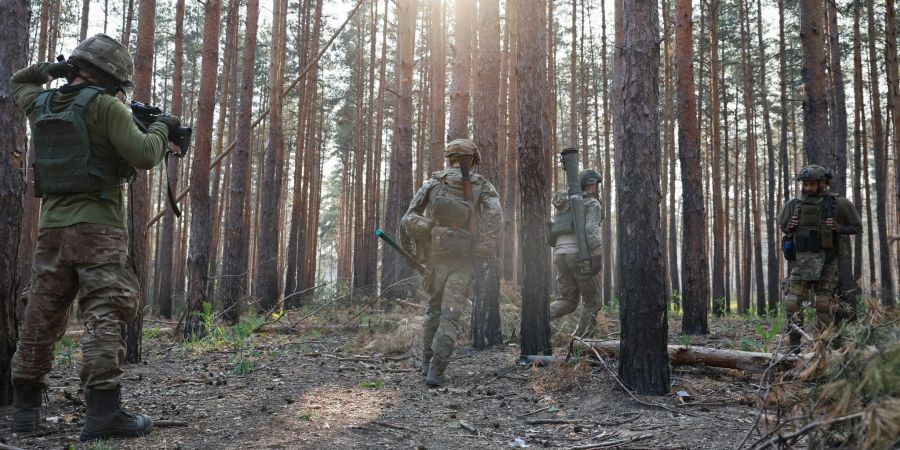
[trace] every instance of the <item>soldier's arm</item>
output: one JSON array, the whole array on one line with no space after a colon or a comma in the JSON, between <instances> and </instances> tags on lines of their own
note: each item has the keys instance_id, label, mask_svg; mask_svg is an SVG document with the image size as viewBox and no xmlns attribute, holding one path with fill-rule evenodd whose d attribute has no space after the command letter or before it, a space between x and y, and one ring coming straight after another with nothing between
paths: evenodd
<instances>
[{"instance_id":1,"label":"soldier's arm","mask_svg":"<svg viewBox=\"0 0 900 450\"><path fill-rule=\"evenodd\" d=\"M861 220L854 206L850 200L839 196L837 200L835 215L836 229L840 234L857 234L862 233L862 227Z\"/></svg>"},{"instance_id":2,"label":"soldier's arm","mask_svg":"<svg viewBox=\"0 0 900 450\"><path fill-rule=\"evenodd\" d=\"M22 108L30 118L34 109L34 103L39 94L45 90L43 85L49 81L49 76L47 70L50 64L45 62L34 64L18 71L11 77L10 81L12 90L16 104Z\"/></svg>"},{"instance_id":3,"label":"soldier's arm","mask_svg":"<svg viewBox=\"0 0 900 450\"><path fill-rule=\"evenodd\" d=\"M785 203L780 212L778 218L778 225L782 232L786 234L790 232L788 229L788 224L794 212L794 200L791 200Z\"/></svg>"},{"instance_id":4,"label":"soldier's arm","mask_svg":"<svg viewBox=\"0 0 900 450\"><path fill-rule=\"evenodd\" d=\"M601 246L601 230L600 226L602 222L602 209L599 201L592 198L586 202L585 215L585 232L588 244L591 254L597 254Z\"/></svg>"},{"instance_id":5,"label":"soldier's arm","mask_svg":"<svg viewBox=\"0 0 900 450\"><path fill-rule=\"evenodd\" d=\"M492 247L496 245L502 225L503 215L498 193L494 187L489 181L485 180L480 193L478 201L479 207L479 215L481 223L480 231L481 233L480 239L481 243L486 244Z\"/></svg>"},{"instance_id":6,"label":"soldier's arm","mask_svg":"<svg viewBox=\"0 0 900 450\"><path fill-rule=\"evenodd\" d=\"M400 243L402 248L406 251L412 253L415 251L414 244L415 236L410 236L407 232L407 228L404 224L411 215L423 215L427 205L428 193L431 188L436 184L436 180L428 179L424 184L414 195L413 199L410 203L406 212L401 220L400 229Z\"/></svg>"},{"instance_id":7,"label":"soldier's arm","mask_svg":"<svg viewBox=\"0 0 900 450\"><path fill-rule=\"evenodd\" d=\"M130 109L116 98L111 96L101 95L95 101L96 105L97 123L101 127L116 150L129 165L138 169L151 169L161 162L165 155L168 138L168 127L160 122L153 123L149 128L146 134L139 129L133 121Z\"/></svg>"}]
</instances>

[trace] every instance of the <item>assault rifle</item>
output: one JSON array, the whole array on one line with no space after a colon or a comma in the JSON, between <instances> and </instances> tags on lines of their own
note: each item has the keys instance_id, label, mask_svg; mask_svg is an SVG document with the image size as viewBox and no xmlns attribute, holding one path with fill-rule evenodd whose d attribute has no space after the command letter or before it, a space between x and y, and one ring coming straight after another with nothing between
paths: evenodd
<instances>
[{"instance_id":1,"label":"assault rifle","mask_svg":"<svg viewBox=\"0 0 900 450\"><path fill-rule=\"evenodd\" d=\"M134 122L142 131L146 132L151 124L155 122L160 117L171 116L163 111L159 107L132 100L130 105L133 115ZM179 147L179 152L170 152L175 156L180 158L185 156L188 151L192 134L192 127L179 126L174 132L169 134L169 141Z\"/></svg>"}]
</instances>

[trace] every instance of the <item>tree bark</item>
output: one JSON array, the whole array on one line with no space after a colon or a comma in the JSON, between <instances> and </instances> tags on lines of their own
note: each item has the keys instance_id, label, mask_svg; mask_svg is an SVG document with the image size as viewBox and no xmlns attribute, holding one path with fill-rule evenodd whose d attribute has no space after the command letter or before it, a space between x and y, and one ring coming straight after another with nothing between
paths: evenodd
<instances>
[{"instance_id":1,"label":"tree bark","mask_svg":"<svg viewBox=\"0 0 900 450\"><path fill-rule=\"evenodd\" d=\"M444 20L444 0L435 0L430 2L431 27L429 31L429 43L431 47L431 87L431 114L429 144L429 172L434 172L442 169L444 165L443 156L446 129L445 114L446 100L445 96L446 82L446 62Z\"/></svg>"},{"instance_id":2,"label":"tree bark","mask_svg":"<svg viewBox=\"0 0 900 450\"><path fill-rule=\"evenodd\" d=\"M614 111L621 123L621 158L617 158L617 199L630 208L617 208L619 283L621 336L620 351L622 357L618 372L624 383L641 394L664 395L669 389L669 369L666 348L668 326L662 251L659 209L661 198L659 187L660 149L658 119L659 83L659 17L656 3L648 1L625 1L622 8L623 40L620 81L621 97L614 99L621 104Z\"/></svg>"},{"instance_id":3,"label":"tree bark","mask_svg":"<svg viewBox=\"0 0 900 450\"><path fill-rule=\"evenodd\" d=\"M893 1L885 0L885 48L888 79L888 106L892 121L892 147L894 152L895 172L894 182L900 184L900 164L896 161L900 154L900 110L900 71L898 71L896 13ZM881 234L881 227L879 224L879 248L882 260L881 267L883 279L882 283L885 293L886 305L896 305L893 274L894 261L892 255L896 256L897 252L891 252L893 241L890 240L890 234L885 225L885 233ZM885 222L890 222L889 217L890 213L887 209L888 199L891 195L888 189L890 179L888 162L891 158L888 155L887 147L885 147L882 173L885 178L881 181L884 186L885 204ZM894 205L897 212L896 219L900 219L900 203ZM900 195L900 185L895 187L899 196ZM896 198L900 202L900 196Z\"/></svg>"},{"instance_id":4,"label":"tree bark","mask_svg":"<svg viewBox=\"0 0 900 450\"><path fill-rule=\"evenodd\" d=\"M872 120L874 145L873 150L876 216L877 220L880 268L879 273L879 280L882 290L880 294L882 302L885 306L891 306L895 304L887 230L886 191L887 178L886 149L884 144L879 87L879 70L875 43L877 39L873 0L867 0L870 72L870 87L872 99L873 116Z\"/></svg>"},{"instance_id":5,"label":"tree bark","mask_svg":"<svg viewBox=\"0 0 900 450\"><path fill-rule=\"evenodd\" d=\"M767 263L767 310L770 315L777 314L779 297L779 259L776 247L777 238L776 233L776 205L775 154L773 140L773 133L771 124L766 62L767 61L763 39L762 8L761 0L757 0L757 32L759 51L759 68L760 100L762 104L762 118L764 126L767 162L767 181L765 191L767 195L766 214Z\"/></svg>"},{"instance_id":6,"label":"tree bark","mask_svg":"<svg viewBox=\"0 0 900 450\"><path fill-rule=\"evenodd\" d=\"M473 121L474 141L481 153L479 172L493 183L497 183L500 175L498 143L500 114L499 110L500 80L498 76L500 72L499 0L479 0L478 17L478 56L477 83L474 91L473 112ZM493 257L485 260L480 273L475 273L481 288L475 298L472 313L472 325L473 347L481 348L502 343L499 303L499 289L485 289L489 286L499 286L497 261Z\"/></svg>"},{"instance_id":7,"label":"tree bark","mask_svg":"<svg viewBox=\"0 0 900 450\"><path fill-rule=\"evenodd\" d=\"M392 156L390 164L390 174L385 219L385 229L394 236L399 236L399 227L400 221L412 199L413 193L411 166L412 160L412 91L413 65L415 42L416 8L416 0L400 0L397 9L398 24L397 33L396 91L397 93L394 131L396 142L395 152ZM405 281L412 277L413 272L406 262L393 249L385 249L383 253L381 289L392 298L412 296L412 283ZM433 22L440 22L440 13L436 17L432 17ZM433 59L433 63L443 68L439 62ZM432 45L436 39L438 36L432 35ZM435 137L433 129L432 136L432 145ZM432 146L432 159L434 156L434 147Z\"/></svg>"},{"instance_id":8,"label":"tree bark","mask_svg":"<svg viewBox=\"0 0 900 450\"><path fill-rule=\"evenodd\" d=\"M475 11L475 0L455 0L454 43L453 47L454 53L454 61L452 71L452 77L450 89L450 113L447 139L451 141L460 138L469 138L468 115L470 96L471 65L473 44L474 28L475 21L472 16ZM438 66L443 67L439 61Z\"/></svg>"},{"instance_id":9,"label":"tree bark","mask_svg":"<svg viewBox=\"0 0 900 450\"><path fill-rule=\"evenodd\" d=\"M551 353L548 298L550 289L549 268L549 254L546 248L546 227L548 212L548 193L547 152L544 146L546 129L544 114L547 78L546 73L547 63L546 30L547 17L543 3L537 0L519 0L516 5L518 45L516 94L518 107L518 132L517 146L519 158L518 179L522 202L519 243L522 254L523 278L522 290L521 355Z\"/></svg>"},{"instance_id":10,"label":"tree bark","mask_svg":"<svg viewBox=\"0 0 900 450\"><path fill-rule=\"evenodd\" d=\"M823 19L822 2L817 0L800 0L800 30L802 53L801 77L805 93L803 104L804 120L804 148L808 163L821 165L832 170L831 157L832 144L830 129L828 125L828 109L827 80L825 70L827 63L824 52Z\"/></svg>"},{"instance_id":11,"label":"tree bark","mask_svg":"<svg viewBox=\"0 0 900 450\"><path fill-rule=\"evenodd\" d=\"M147 224L149 214L150 188L147 171L137 170L134 181L129 185L129 219L130 254L133 259L140 286L137 297L138 313L136 318L125 325L123 332L126 344L126 363L139 363L141 359L141 350L143 315L143 307L147 302L150 247ZM137 37L134 65L135 70L133 80L135 86L134 99L147 103L152 103L152 86L154 51L156 4L155 0L140 0L139 13L139 31Z\"/></svg>"},{"instance_id":12,"label":"tree bark","mask_svg":"<svg viewBox=\"0 0 900 450\"><path fill-rule=\"evenodd\" d=\"M83 41L87 37L87 33L89 20L90 0L82 0L82 10L81 15L79 41Z\"/></svg>"},{"instance_id":13,"label":"tree bark","mask_svg":"<svg viewBox=\"0 0 900 450\"><path fill-rule=\"evenodd\" d=\"M210 175L208 169L211 159L213 116L215 100L221 9L221 0L208 0L204 5L203 43L198 111L194 137L193 163L197 169L192 175L190 197L191 204L190 245L188 256L188 279L187 316L184 336L189 339L195 336L201 336L205 333L200 314L208 298L210 236L211 222L209 186Z\"/></svg>"},{"instance_id":14,"label":"tree bark","mask_svg":"<svg viewBox=\"0 0 900 450\"><path fill-rule=\"evenodd\" d=\"M0 406L12 404L13 392L9 367L17 345L19 324L16 312L19 298L19 273L17 265L19 252L31 250L18 247L23 217L23 195L25 191L25 181L22 171L26 146L25 113L15 105L9 80L13 70L25 67L28 53L28 27L31 16L29 2L25 0L0 0L0 49L0 140L2 147L0 154L0 208L3 212L4 219L0 221L0 236L4 237L0 248L0 367L4 368L0 373Z\"/></svg>"},{"instance_id":15,"label":"tree bark","mask_svg":"<svg viewBox=\"0 0 900 450\"><path fill-rule=\"evenodd\" d=\"M854 68L853 72L854 94L854 160L852 197L858 216L863 217L862 186L863 175L862 170L862 163L863 153L867 148L862 131L865 106L865 98L863 94L863 69L861 55L862 41L860 27L860 8L854 8L853 51ZM854 264L853 272L855 280L861 280L863 276L862 270L863 254L863 233L857 233L854 237L854 254L853 258Z\"/></svg>"},{"instance_id":16,"label":"tree bark","mask_svg":"<svg viewBox=\"0 0 900 450\"><path fill-rule=\"evenodd\" d=\"M721 148L722 142L720 116L720 95L719 30L720 0L711 0L708 13L710 18L710 107L711 120L710 124L712 158L713 229L712 286L713 312L715 316L720 317L724 316L727 291L726 286L728 282L726 276L726 254L727 241L725 237L725 224L726 220L722 197L722 184L728 178L722 178L722 163L728 164L727 156L723 159Z\"/></svg>"},{"instance_id":17,"label":"tree bark","mask_svg":"<svg viewBox=\"0 0 900 450\"><path fill-rule=\"evenodd\" d=\"M676 6L675 61L677 85L676 92L679 128L678 133L679 155L681 165L683 202L682 248L684 265L682 272L682 294L683 314L682 333L691 335L708 334L707 316L709 299L709 276L708 267L706 218L700 158L700 137L692 60L693 35L692 10L691 0L677 0Z\"/></svg>"}]
</instances>

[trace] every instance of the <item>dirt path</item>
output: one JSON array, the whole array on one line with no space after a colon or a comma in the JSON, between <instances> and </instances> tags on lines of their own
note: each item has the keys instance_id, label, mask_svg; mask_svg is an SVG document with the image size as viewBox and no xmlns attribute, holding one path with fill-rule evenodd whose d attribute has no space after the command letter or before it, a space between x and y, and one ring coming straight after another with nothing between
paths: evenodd
<instances>
[{"instance_id":1,"label":"dirt path","mask_svg":"<svg viewBox=\"0 0 900 450\"><path fill-rule=\"evenodd\" d=\"M708 405L684 407L674 395L643 400L664 405L671 410L640 405L627 396L600 366L553 366L541 369L516 367L517 348L508 346L480 352L465 348L457 350L448 372L450 381L445 388L427 389L418 370L419 360L411 354L388 357L366 355L359 357L349 354L350 338L342 334L309 337L296 334L270 333L254 336L247 360L253 365L242 374L235 373L235 353L228 351L194 352L167 338L154 338L145 343L145 364L127 368L124 396L128 408L150 414L155 420L182 422L179 426L157 427L149 437L87 445L77 442L84 413L77 374L77 360L69 367L55 367L41 431L12 437L6 420L0 427L5 444L27 449L38 448L207 449L265 448L304 449L385 448L511 448L517 446L568 448L598 443L627 448L730 448L742 439L755 416L753 378L743 372L711 369L675 369L672 384L691 393ZM714 336L700 339L705 346L743 334L726 321ZM556 423L535 423L540 418ZM8 418L9 407L0 410Z\"/></svg>"}]
</instances>

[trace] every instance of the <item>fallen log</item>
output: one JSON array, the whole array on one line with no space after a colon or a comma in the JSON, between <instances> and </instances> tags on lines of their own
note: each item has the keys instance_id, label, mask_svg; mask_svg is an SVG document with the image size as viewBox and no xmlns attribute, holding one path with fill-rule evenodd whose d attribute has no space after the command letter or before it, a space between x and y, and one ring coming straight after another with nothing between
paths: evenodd
<instances>
[{"instance_id":1,"label":"fallen log","mask_svg":"<svg viewBox=\"0 0 900 450\"><path fill-rule=\"evenodd\" d=\"M736 369L759 373L766 371L774 363L775 368L781 370L793 368L801 361L807 360L810 355L791 355L766 353L704 347L673 345L667 345L671 366L703 366ZM619 353L620 340L595 341L586 340L575 342L576 353L584 353L588 345L604 355L615 357ZM590 357L590 352L585 352Z\"/></svg>"}]
</instances>

